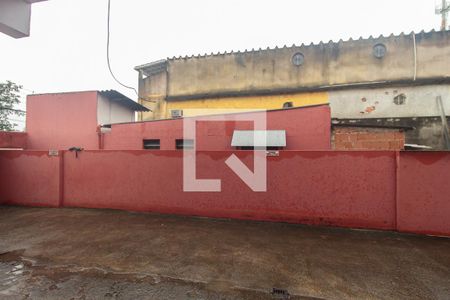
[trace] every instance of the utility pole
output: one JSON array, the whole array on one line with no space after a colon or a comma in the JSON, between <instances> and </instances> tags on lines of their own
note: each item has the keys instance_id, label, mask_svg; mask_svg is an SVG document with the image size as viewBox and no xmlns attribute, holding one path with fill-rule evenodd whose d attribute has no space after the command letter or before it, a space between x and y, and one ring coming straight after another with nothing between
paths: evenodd
<instances>
[{"instance_id":1,"label":"utility pole","mask_svg":"<svg viewBox=\"0 0 450 300\"><path fill-rule=\"evenodd\" d=\"M447 4L447 0L442 0L442 2L441 7L437 7L435 10L435 13L439 15L440 14L442 19L441 24L441 29L442 31L447 30L447 15L450 10L450 4Z\"/></svg>"}]
</instances>

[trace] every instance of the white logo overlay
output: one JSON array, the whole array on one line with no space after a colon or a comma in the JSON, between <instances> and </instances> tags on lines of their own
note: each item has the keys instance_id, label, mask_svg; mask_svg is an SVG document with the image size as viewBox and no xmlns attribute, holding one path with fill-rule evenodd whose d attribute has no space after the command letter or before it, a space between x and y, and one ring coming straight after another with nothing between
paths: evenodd
<instances>
[{"instance_id":1,"label":"white logo overlay","mask_svg":"<svg viewBox=\"0 0 450 300\"><path fill-rule=\"evenodd\" d=\"M253 122L253 159L253 172L234 154L229 155L225 162L230 169L252 190L256 192L265 192L267 188L266 179L266 134L263 135L261 140L261 134L258 134L258 141L255 136L255 132L266 133L266 110L244 109L186 109L182 111L185 116L183 119L183 137L184 141L193 140L193 147L183 147L183 191L188 192L221 192L221 179L197 179L196 174L196 125L198 121L205 122L244 121L249 122Z\"/></svg>"}]
</instances>

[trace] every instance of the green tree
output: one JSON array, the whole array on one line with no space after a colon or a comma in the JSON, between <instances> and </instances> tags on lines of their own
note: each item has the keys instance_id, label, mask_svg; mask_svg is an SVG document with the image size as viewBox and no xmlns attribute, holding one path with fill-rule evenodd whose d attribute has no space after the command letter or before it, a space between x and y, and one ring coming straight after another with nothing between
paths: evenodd
<instances>
[{"instance_id":1,"label":"green tree","mask_svg":"<svg viewBox=\"0 0 450 300\"><path fill-rule=\"evenodd\" d=\"M16 84L10 81L6 81L5 83L0 83L0 131L9 131L14 130L14 126L18 125L9 120L9 116L23 116L24 112L20 110L14 108L14 106L20 103L20 98L19 93L22 88L22 86Z\"/></svg>"}]
</instances>

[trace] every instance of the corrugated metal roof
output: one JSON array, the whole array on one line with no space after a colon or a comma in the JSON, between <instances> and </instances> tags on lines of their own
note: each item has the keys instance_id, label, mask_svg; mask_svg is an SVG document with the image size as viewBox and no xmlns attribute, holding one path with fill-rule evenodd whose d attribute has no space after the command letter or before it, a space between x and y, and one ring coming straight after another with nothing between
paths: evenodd
<instances>
[{"instance_id":1,"label":"corrugated metal roof","mask_svg":"<svg viewBox=\"0 0 450 300\"><path fill-rule=\"evenodd\" d=\"M149 109L134 101L126 96L115 90L105 90L103 91L99 91L99 94L106 98L107 98L112 101L115 101L124 106L132 110L137 111L150 111Z\"/></svg>"},{"instance_id":2,"label":"corrugated metal roof","mask_svg":"<svg viewBox=\"0 0 450 300\"><path fill-rule=\"evenodd\" d=\"M143 72L145 76L149 76L160 73L161 72L166 71L167 65L167 61L166 59L162 59L157 61L137 66L134 69L137 71L141 71Z\"/></svg>"},{"instance_id":3,"label":"corrugated metal roof","mask_svg":"<svg viewBox=\"0 0 450 300\"><path fill-rule=\"evenodd\" d=\"M231 146L236 147L286 147L286 134L285 130L234 130L232 139Z\"/></svg>"}]
</instances>

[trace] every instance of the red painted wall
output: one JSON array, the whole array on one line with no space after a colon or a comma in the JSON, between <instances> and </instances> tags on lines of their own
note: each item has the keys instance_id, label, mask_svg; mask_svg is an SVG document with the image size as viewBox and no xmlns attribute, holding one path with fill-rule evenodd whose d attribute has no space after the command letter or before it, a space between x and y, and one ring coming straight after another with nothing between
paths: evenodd
<instances>
[{"instance_id":1,"label":"red painted wall","mask_svg":"<svg viewBox=\"0 0 450 300\"><path fill-rule=\"evenodd\" d=\"M331 149L330 134L331 119L330 114L330 109L327 105L281 110L267 111L267 129L272 130L286 130L287 145L286 150L326 150ZM143 139L160 139L161 150L175 150L175 140L183 138L183 119L177 119L165 120L120 124L112 125L111 132L104 134L104 149L138 150L143 148ZM202 121L197 123L197 150L209 151L214 150L222 151L227 150L232 150L231 141L234 129L249 130L253 129L252 122L217 121L212 122ZM242 114L250 116L255 113Z\"/></svg>"},{"instance_id":2,"label":"red painted wall","mask_svg":"<svg viewBox=\"0 0 450 300\"><path fill-rule=\"evenodd\" d=\"M27 134L24 132L16 132L4 131L0 131L0 148L22 148L22 149L26 148L27 144Z\"/></svg>"},{"instance_id":3,"label":"red painted wall","mask_svg":"<svg viewBox=\"0 0 450 300\"><path fill-rule=\"evenodd\" d=\"M49 157L47 151L24 151L8 150L6 151L0 151L0 204L22 205L33 206L47 206L54 207L58 206L59 199L60 173L60 162L59 157Z\"/></svg>"},{"instance_id":4,"label":"red painted wall","mask_svg":"<svg viewBox=\"0 0 450 300\"><path fill-rule=\"evenodd\" d=\"M233 152L251 167L252 151L199 151L197 158L197 178L222 179L222 192L182 192L182 151L110 150L82 151L76 159L75 153L64 151L64 156L50 157L45 151L0 151L0 204L39 206L65 206L99 208L110 208L213 217L220 217L379 229L384 229L450 236L450 186L447 181L450 176L450 152L423 152L419 153L384 151L280 151L280 157L268 157L267 174L268 192L253 192L223 163Z\"/></svg>"},{"instance_id":5,"label":"red painted wall","mask_svg":"<svg viewBox=\"0 0 450 300\"><path fill-rule=\"evenodd\" d=\"M388 229L395 229L395 181L393 177L395 166L395 154L386 152L371 153L341 152L282 152L279 157L268 157L268 192L253 192L223 162L233 153L244 159L247 164L251 165L252 153L247 151L230 152L226 151L211 151L199 152L197 160L197 177L202 178L222 178L222 192L182 192L182 151L139 151L106 151L102 152L86 151L80 154L78 160L73 153L65 155L65 195L64 206L111 208L215 217L261 220L284 221L300 223Z\"/></svg>"},{"instance_id":6,"label":"red painted wall","mask_svg":"<svg viewBox=\"0 0 450 300\"><path fill-rule=\"evenodd\" d=\"M398 186L398 229L402 231L450 236L450 152L403 152L399 161Z\"/></svg>"},{"instance_id":7,"label":"red painted wall","mask_svg":"<svg viewBox=\"0 0 450 300\"><path fill-rule=\"evenodd\" d=\"M53 94L31 95L27 96L27 105L26 128L28 135L28 149L38 150L59 149L67 149L73 146L82 147L86 149L98 149L97 120L97 91L87 91L85 92L80 92Z\"/></svg>"}]
</instances>

